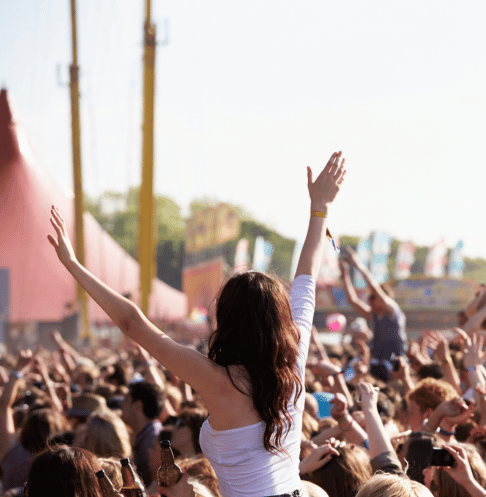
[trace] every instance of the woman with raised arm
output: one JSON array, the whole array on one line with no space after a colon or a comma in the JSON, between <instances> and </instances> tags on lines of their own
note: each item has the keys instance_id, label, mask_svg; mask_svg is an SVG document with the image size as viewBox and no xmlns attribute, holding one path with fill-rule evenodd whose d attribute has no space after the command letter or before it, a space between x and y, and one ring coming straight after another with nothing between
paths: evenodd
<instances>
[{"instance_id":1,"label":"woman with raised arm","mask_svg":"<svg viewBox=\"0 0 486 497\"><path fill-rule=\"evenodd\" d=\"M335 198L344 180L344 162L340 152L333 154L324 169L314 181L310 167L307 172L311 211L308 230L293 283L290 299L282 284L274 278L257 272L238 274L229 279L222 289L216 304L216 329L210 339L208 357L173 341L146 318L135 304L116 293L78 263L68 237L66 226L57 207L51 210L51 222L58 237L48 236L60 260L76 280L104 310L123 333L137 342L165 367L200 394L210 414L201 431L200 442L204 453L211 462L217 474L222 495L226 497L240 496L255 497L282 495L302 495L299 474L300 435L304 403L303 380L315 304L315 282L322 259L323 246L326 241L326 219L329 207Z\"/></svg>"}]
</instances>

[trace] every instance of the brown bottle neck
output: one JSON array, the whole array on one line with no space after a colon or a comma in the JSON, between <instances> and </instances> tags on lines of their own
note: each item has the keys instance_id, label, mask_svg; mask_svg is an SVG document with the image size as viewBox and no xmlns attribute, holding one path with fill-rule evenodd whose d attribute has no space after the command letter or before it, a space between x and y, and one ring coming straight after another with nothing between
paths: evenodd
<instances>
[{"instance_id":1,"label":"brown bottle neck","mask_svg":"<svg viewBox=\"0 0 486 497\"><path fill-rule=\"evenodd\" d=\"M126 487L133 487L138 486L136 482L135 477L133 470L133 468L129 465L127 466L122 466L121 470L123 482L123 486Z\"/></svg>"},{"instance_id":2,"label":"brown bottle neck","mask_svg":"<svg viewBox=\"0 0 486 497\"><path fill-rule=\"evenodd\" d=\"M99 479L99 484L101 489L104 496L113 496L118 495L118 493L110 479L105 475L105 476Z\"/></svg>"},{"instance_id":3,"label":"brown bottle neck","mask_svg":"<svg viewBox=\"0 0 486 497\"><path fill-rule=\"evenodd\" d=\"M173 453L171 448L161 448L161 466L167 467L175 464L174 457Z\"/></svg>"}]
</instances>

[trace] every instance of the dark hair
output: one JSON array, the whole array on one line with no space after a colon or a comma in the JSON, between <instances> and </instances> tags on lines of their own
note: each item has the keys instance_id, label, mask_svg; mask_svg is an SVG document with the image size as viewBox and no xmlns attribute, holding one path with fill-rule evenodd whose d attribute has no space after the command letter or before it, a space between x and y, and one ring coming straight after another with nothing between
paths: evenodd
<instances>
[{"instance_id":1,"label":"dark hair","mask_svg":"<svg viewBox=\"0 0 486 497\"><path fill-rule=\"evenodd\" d=\"M339 452L339 456L332 458L329 462L306 477L306 479L317 485L327 492L330 497L343 497L351 495L363 484L372 477L372 472L369 457L367 453L363 448L356 446L352 448L349 446L339 447L335 448Z\"/></svg>"},{"instance_id":2,"label":"dark hair","mask_svg":"<svg viewBox=\"0 0 486 497\"><path fill-rule=\"evenodd\" d=\"M440 364L434 362L429 364L425 364L420 367L417 372L418 376L422 379L427 378L442 379L443 377Z\"/></svg>"},{"instance_id":3,"label":"dark hair","mask_svg":"<svg viewBox=\"0 0 486 497\"><path fill-rule=\"evenodd\" d=\"M159 417L164 407L165 394L157 385L144 381L133 383L129 385L129 392L133 403L138 400L142 401L144 415L151 419L155 419Z\"/></svg>"},{"instance_id":4,"label":"dark hair","mask_svg":"<svg viewBox=\"0 0 486 497\"><path fill-rule=\"evenodd\" d=\"M251 397L256 410L266 425L263 440L265 449L271 452L285 452L281 447L282 436L289 431L292 419L288 411L288 404L295 388L296 400L302 391L302 385L296 370L300 332L293 319L288 294L280 281L267 275L252 271L233 276L222 289L216 307L217 328L210 337L208 357L221 366L225 367L235 388ZM251 384L251 393L245 392L235 384L228 367L232 365L243 365L248 373Z\"/></svg>"},{"instance_id":5,"label":"dark hair","mask_svg":"<svg viewBox=\"0 0 486 497\"><path fill-rule=\"evenodd\" d=\"M203 409L197 408L191 408L182 411L176 423L175 428L179 426L188 426L191 432L192 440L196 453L197 454L201 454L202 450L199 443L199 436L202 425L206 419L208 415L207 411Z\"/></svg>"},{"instance_id":6,"label":"dark hair","mask_svg":"<svg viewBox=\"0 0 486 497\"><path fill-rule=\"evenodd\" d=\"M80 448L62 445L52 449L48 449L42 452L35 457L30 468L27 483L27 493L29 497L102 497L95 473L100 469L97 459L91 452Z\"/></svg>"},{"instance_id":7,"label":"dark hair","mask_svg":"<svg viewBox=\"0 0 486 497\"><path fill-rule=\"evenodd\" d=\"M118 386L127 384L126 372L120 363L114 363L113 366L114 371L111 375L107 377L107 381L111 382L115 382Z\"/></svg>"},{"instance_id":8,"label":"dark hair","mask_svg":"<svg viewBox=\"0 0 486 497\"><path fill-rule=\"evenodd\" d=\"M22 427L19 440L23 448L32 454L38 453L42 451L46 448L48 439L52 436L65 431L68 427L67 421L62 414L55 410L48 408L34 409L27 417Z\"/></svg>"}]
</instances>

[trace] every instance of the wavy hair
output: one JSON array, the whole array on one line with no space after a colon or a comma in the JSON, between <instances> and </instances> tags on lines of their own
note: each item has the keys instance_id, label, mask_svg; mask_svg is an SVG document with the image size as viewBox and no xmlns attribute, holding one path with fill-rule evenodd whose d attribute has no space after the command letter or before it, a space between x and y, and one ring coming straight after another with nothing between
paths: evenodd
<instances>
[{"instance_id":1,"label":"wavy hair","mask_svg":"<svg viewBox=\"0 0 486 497\"><path fill-rule=\"evenodd\" d=\"M217 327L210 337L208 357L221 366L225 367L235 388L251 397L255 408L266 425L263 441L266 450L273 453L286 451L281 447L282 437L288 433L292 422L288 409L288 404L295 390L295 401L302 392L302 385L296 370L300 332L293 319L288 295L282 283L277 279L261 273L252 271L235 275L222 288L216 306ZM243 365L248 373L251 384L251 393L243 392L235 383L229 370L231 365Z\"/></svg>"}]
</instances>

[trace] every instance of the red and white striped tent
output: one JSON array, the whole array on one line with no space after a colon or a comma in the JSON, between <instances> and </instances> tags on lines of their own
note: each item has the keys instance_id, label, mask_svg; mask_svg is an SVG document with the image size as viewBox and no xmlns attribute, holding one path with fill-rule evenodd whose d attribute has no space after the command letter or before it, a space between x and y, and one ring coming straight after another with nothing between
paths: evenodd
<instances>
[{"instance_id":1,"label":"red and white striped tent","mask_svg":"<svg viewBox=\"0 0 486 497\"><path fill-rule=\"evenodd\" d=\"M60 321L73 311L75 304L75 282L58 260L54 251L47 239L47 234L53 231L49 221L51 204L56 204L63 213L72 238L74 233L74 195L61 188L35 155L24 132L11 107L6 90L1 90L0 98L0 266L8 275L9 320L13 323ZM87 268L112 288L123 294L128 294L135 303L139 303L139 264L107 234L90 214L84 213L86 260ZM149 308L149 318L154 321L175 322L187 316L187 303L185 295L155 278ZM90 320L100 323L109 322L109 317L90 299L89 306Z\"/></svg>"}]
</instances>

